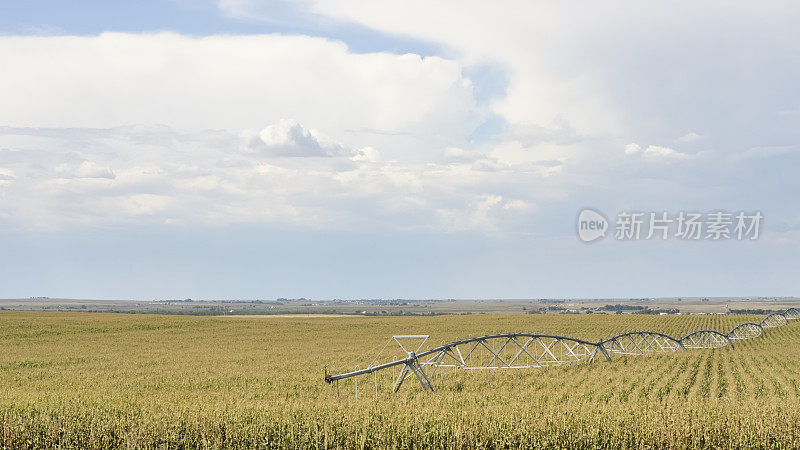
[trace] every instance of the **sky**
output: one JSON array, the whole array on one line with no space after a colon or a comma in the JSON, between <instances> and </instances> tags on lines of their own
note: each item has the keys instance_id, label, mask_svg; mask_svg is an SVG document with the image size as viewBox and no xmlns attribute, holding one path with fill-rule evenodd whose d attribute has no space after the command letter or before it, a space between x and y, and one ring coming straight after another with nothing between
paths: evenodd
<instances>
[{"instance_id":1,"label":"sky","mask_svg":"<svg viewBox=\"0 0 800 450\"><path fill-rule=\"evenodd\" d=\"M0 298L37 296L110 299L435 298L629 298L676 296L796 296L800 249L800 87L800 8L793 2L539 2L309 0L298 2L248 0L34 1L7 4L0 18L0 191ZM652 220L644 220L640 240L617 235L626 213L667 214L669 231L646 240ZM577 218L588 207L605 219L606 232L593 242L582 241ZM680 238L679 215L697 213L704 227L698 239ZM715 239L708 233L715 213L728 214L730 235ZM740 211L745 218L764 217L740 239L735 229Z\"/></svg>"}]
</instances>

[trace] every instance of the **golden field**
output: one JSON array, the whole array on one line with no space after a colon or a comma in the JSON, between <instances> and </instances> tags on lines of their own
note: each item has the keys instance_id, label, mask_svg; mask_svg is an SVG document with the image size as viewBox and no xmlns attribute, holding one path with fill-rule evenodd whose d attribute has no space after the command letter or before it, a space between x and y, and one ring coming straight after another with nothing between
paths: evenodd
<instances>
[{"instance_id":1,"label":"golden field","mask_svg":"<svg viewBox=\"0 0 800 450\"><path fill-rule=\"evenodd\" d=\"M717 350L697 350L539 369L483 371L442 370L432 382L436 392L428 393L407 385L396 395L389 395L391 372L359 377L359 397L355 399L355 381L345 380L337 386L323 383L323 366L341 370L367 365L381 349L384 362L394 349L385 345L393 334L431 334L431 346L469 336L509 331L550 333L593 340L636 329L660 331L678 337L700 328L726 332L741 322L761 320L754 316L540 315L474 315L415 317L302 317L240 318L40 312L1 312L0 317L0 448L141 448L525 448L539 446L570 448L800 448L800 320L792 320L760 337Z\"/></svg>"}]
</instances>

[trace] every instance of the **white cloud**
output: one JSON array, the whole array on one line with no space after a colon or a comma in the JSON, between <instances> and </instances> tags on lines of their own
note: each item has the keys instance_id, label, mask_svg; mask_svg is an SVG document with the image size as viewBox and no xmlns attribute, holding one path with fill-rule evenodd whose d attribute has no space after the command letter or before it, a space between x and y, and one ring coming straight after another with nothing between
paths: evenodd
<instances>
[{"instance_id":1,"label":"white cloud","mask_svg":"<svg viewBox=\"0 0 800 450\"><path fill-rule=\"evenodd\" d=\"M523 162L521 166L487 157L475 162L499 165L489 172L470 162L454 163L449 158L421 160L385 160L379 150L369 147L353 149L343 143L329 141L320 133L295 121L284 120L265 126L259 134L237 137L206 132L184 133L165 128L65 129L5 129L0 135L0 173L11 179L0 192L0 209L8 213L2 216L6 226L60 228L74 224L198 224L216 226L233 223L277 223L305 227L357 229L476 229L493 233L509 231L508 219L532 213L531 205L554 193L537 187L547 176Z\"/></svg>"},{"instance_id":2,"label":"white cloud","mask_svg":"<svg viewBox=\"0 0 800 450\"><path fill-rule=\"evenodd\" d=\"M443 151L443 155L445 159L450 161L457 162L469 162L484 158L484 155L478 152L465 150L465 149L454 147L448 147Z\"/></svg>"},{"instance_id":3,"label":"white cloud","mask_svg":"<svg viewBox=\"0 0 800 450\"><path fill-rule=\"evenodd\" d=\"M399 2L364 0L311 0L300 5L313 13L357 23L378 31L433 42L443 46L463 64L493 64L501 67L509 81L502 94L490 107L514 129L527 126L547 128L556 120L567 124L582 136L623 136L625 140L642 139L641 133L649 133L648 139L661 139L683 129L703 129L705 134L730 140L733 145L756 145L743 142L753 129L773 125L781 111L796 110L800 97L794 78L800 67L800 60L784 57L798 51L798 40L784 30L795 28L800 18L800 10L790 1L717 3L680 1L680 6L661 4L644 9L631 7L631 2L595 3L510 1L499 7L494 3L476 0L448 0L435 2L416 0ZM254 0L251 5L266 4Z\"/></svg>"},{"instance_id":4,"label":"white cloud","mask_svg":"<svg viewBox=\"0 0 800 450\"><path fill-rule=\"evenodd\" d=\"M311 12L361 23L382 32L435 42L446 58L384 53L355 54L340 42L302 36L184 36L171 33L141 34L106 33L98 36L0 37L4 68L0 73L0 166L9 171L0 190L5 221L24 223L254 223L277 222L316 227L478 229L490 232L529 230L539 216L556 221L563 210L588 200L646 208L684 207L686 199L703 203L736 197L762 204L787 200L794 179L771 177L757 191L742 191L734 182L745 168L729 154L773 154L756 148L796 141L796 126L777 112L797 107L800 99L793 76L797 61L785 58L798 44L781 31L796 17L769 6L758 12L740 4L722 18L697 3L645 13L628 8L522 2L502 8L483 2L373 2L324 0L301 4ZM485 106L477 106L474 94L480 81L463 76L473 64L498 67L507 81ZM220 1L229 15L256 20L263 11L261 1ZM704 152L635 142L671 142L688 130L703 130L680 137L678 143L702 142ZM795 151L758 159L773 169L786 169ZM770 20L768 29L751 21L754 12ZM666 163L692 160L675 172ZM472 134L480 123L490 123L477 134Z\"/></svg>"},{"instance_id":5,"label":"white cloud","mask_svg":"<svg viewBox=\"0 0 800 450\"><path fill-rule=\"evenodd\" d=\"M170 33L142 34L105 33L98 36L0 37L4 71L0 71L1 125L23 127L57 127L106 128L139 124L167 125L185 131L223 129L234 132L261 127L287 117L325 129L333 139L343 140L348 129L369 129L411 132L418 136L437 134L452 136L468 135L481 115L474 103L471 84L463 75L459 63L441 58L383 53L354 54L342 43L320 38L274 35L192 37Z\"/></svg>"},{"instance_id":6,"label":"white cloud","mask_svg":"<svg viewBox=\"0 0 800 450\"><path fill-rule=\"evenodd\" d=\"M641 146L635 143L630 143L625 146L625 154L630 155L635 154L641 151Z\"/></svg>"},{"instance_id":7,"label":"white cloud","mask_svg":"<svg viewBox=\"0 0 800 450\"><path fill-rule=\"evenodd\" d=\"M513 199L506 202L503 206L504 209L509 210L517 210L524 211L530 209L531 205L527 202L517 199Z\"/></svg>"},{"instance_id":8,"label":"white cloud","mask_svg":"<svg viewBox=\"0 0 800 450\"><path fill-rule=\"evenodd\" d=\"M693 132L691 132L684 135L677 139L678 142L682 142L687 143L699 141L704 139L706 136Z\"/></svg>"},{"instance_id":9,"label":"white cloud","mask_svg":"<svg viewBox=\"0 0 800 450\"><path fill-rule=\"evenodd\" d=\"M118 202L123 212L131 216L152 215L165 210L171 201L168 197L160 195L150 194L135 194L112 199L115 203Z\"/></svg>"},{"instance_id":10,"label":"white cloud","mask_svg":"<svg viewBox=\"0 0 800 450\"><path fill-rule=\"evenodd\" d=\"M115 178L115 174L110 168L103 166L91 161L84 161L78 165L66 163L59 164L54 170L59 177L66 178L100 178L111 179Z\"/></svg>"},{"instance_id":11,"label":"white cloud","mask_svg":"<svg viewBox=\"0 0 800 450\"><path fill-rule=\"evenodd\" d=\"M342 145L312 130L307 129L296 121L282 118L277 124L268 126L256 135L251 137L248 141L248 148L270 156L307 157L319 157L348 156L354 154Z\"/></svg>"},{"instance_id":12,"label":"white cloud","mask_svg":"<svg viewBox=\"0 0 800 450\"><path fill-rule=\"evenodd\" d=\"M366 147L359 149L357 149L351 159L355 161L376 163L381 161L382 159L380 152L376 149L371 147Z\"/></svg>"},{"instance_id":13,"label":"white cloud","mask_svg":"<svg viewBox=\"0 0 800 450\"><path fill-rule=\"evenodd\" d=\"M659 146L650 145L644 150L643 154L648 157L664 159L674 159L678 160L685 159L691 159L692 156L688 154L679 152L671 148Z\"/></svg>"},{"instance_id":14,"label":"white cloud","mask_svg":"<svg viewBox=\"0 0 800 450\"><path fill-rule=\"evenodd\" d=\"M625 146L625 154L630 156L631 155L641 154L645 158L651 160L685 160L692 159L692 155L676 151L674 149L662 146L650 145L643 149L641 146L635 143L632 143Z\"/></svg>"},{"instance_id":15,"label":"white cloud","mask_svg":"<svg viewBox=\"0 0 800 450\"><path fill-rule=\"evenodd\" d=\"M573 218L575 204L594 198L593 206L612 212L624 206L655 210L688 207L699 208L741 207L729 203L731 198L753 198L747 184L731 182L751 176L752 164L733 165L718 157L696 157L675 176L675 171L665 171L659 162L688 160L689 156L666 147L648 146L628 155L585 142L568 146L543 143L528 147L516 142L493 144L471 150L443 150L426 159L388 159L377 149L366 147L324 157L289 157L253 151L247 147L248 137L208 132L188 133L162 128L73 129L8 129L0 131L0 225L5 227L58 228L80 225L188 224L215 227L233 223L280 224L295 227L356 230L469 230L492 234L552 232L566 234L573 230L563 224ZM752 209L753 204L768 212L771 204L784 201L762 180L763 195L741 206ZM278 121L261 129L284 130L299 127L302 137L319 136L303 125ZM796 178L790 170L776 173L769 180L790 187ZM795 151L775 154L779 165L792 168ZM708 167L730 167L717 176ZM343 141L336 148L353 148ZM465 158L469 153L480 155L477 159ZM780 221L773 211L771 221Z\"/></svg>"}]
</instances>

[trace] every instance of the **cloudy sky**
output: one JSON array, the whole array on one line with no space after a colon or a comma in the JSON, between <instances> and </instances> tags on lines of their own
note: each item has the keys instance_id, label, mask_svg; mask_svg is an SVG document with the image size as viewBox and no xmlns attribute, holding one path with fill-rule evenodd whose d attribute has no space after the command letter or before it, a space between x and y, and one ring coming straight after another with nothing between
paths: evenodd
<instances>
[{"instance_id":1,"label":"cloudy sky","mask_svg":"<svg viewBox=\"0 0 800 450\"><path fill-rule=\"evenodd\" d=\"M0 297L161 298L508 298L799 295L796 280L800 265L800 87L800 9L795 2L544 2L307 0L300 2L245 0L176 0L129 2L33 0L6 5L0 19L0 262ZM677 216L681 211L762 213L759 239L660 239L622 240L614 238L616 216L626 210ZM604 214L612 227L605 239L587 244L578 239L576 217L587 206Z\"/></svg>"}]
</instances>

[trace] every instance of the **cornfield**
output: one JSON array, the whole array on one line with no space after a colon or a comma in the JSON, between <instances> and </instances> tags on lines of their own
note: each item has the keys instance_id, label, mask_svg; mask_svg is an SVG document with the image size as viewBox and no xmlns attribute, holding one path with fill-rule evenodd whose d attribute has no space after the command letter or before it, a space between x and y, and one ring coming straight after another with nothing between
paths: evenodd
<instances>
[{"instance_id":1,"label":"cornfield","mask_svg":"<svg viewBox=\"0 0 800 450\"><path fill-rule=\"evenodd\" d=\"M621 332L647 328L678 336L700 328L726 332L739 323L761 319L755 316L537 315L481 315L418 317L307 317L237 318L61 313L3 312L0 316L0 414L2 421L0 444L3 448L99 448L124 447L215 448L516 448L542 447L583 448L800 448L800 321L794 320L755 339L737 341L735 347L615 358L611 361L524 370L446 370L436 376L436 392L428 393L415 386L390 394L389 373L343 381L337 386L323 382L323 367L346 370L369 363L392 334L431 334L431 346L469 336L511 331L550 333L595 340Z\"/></svg>"}]
</instances>

